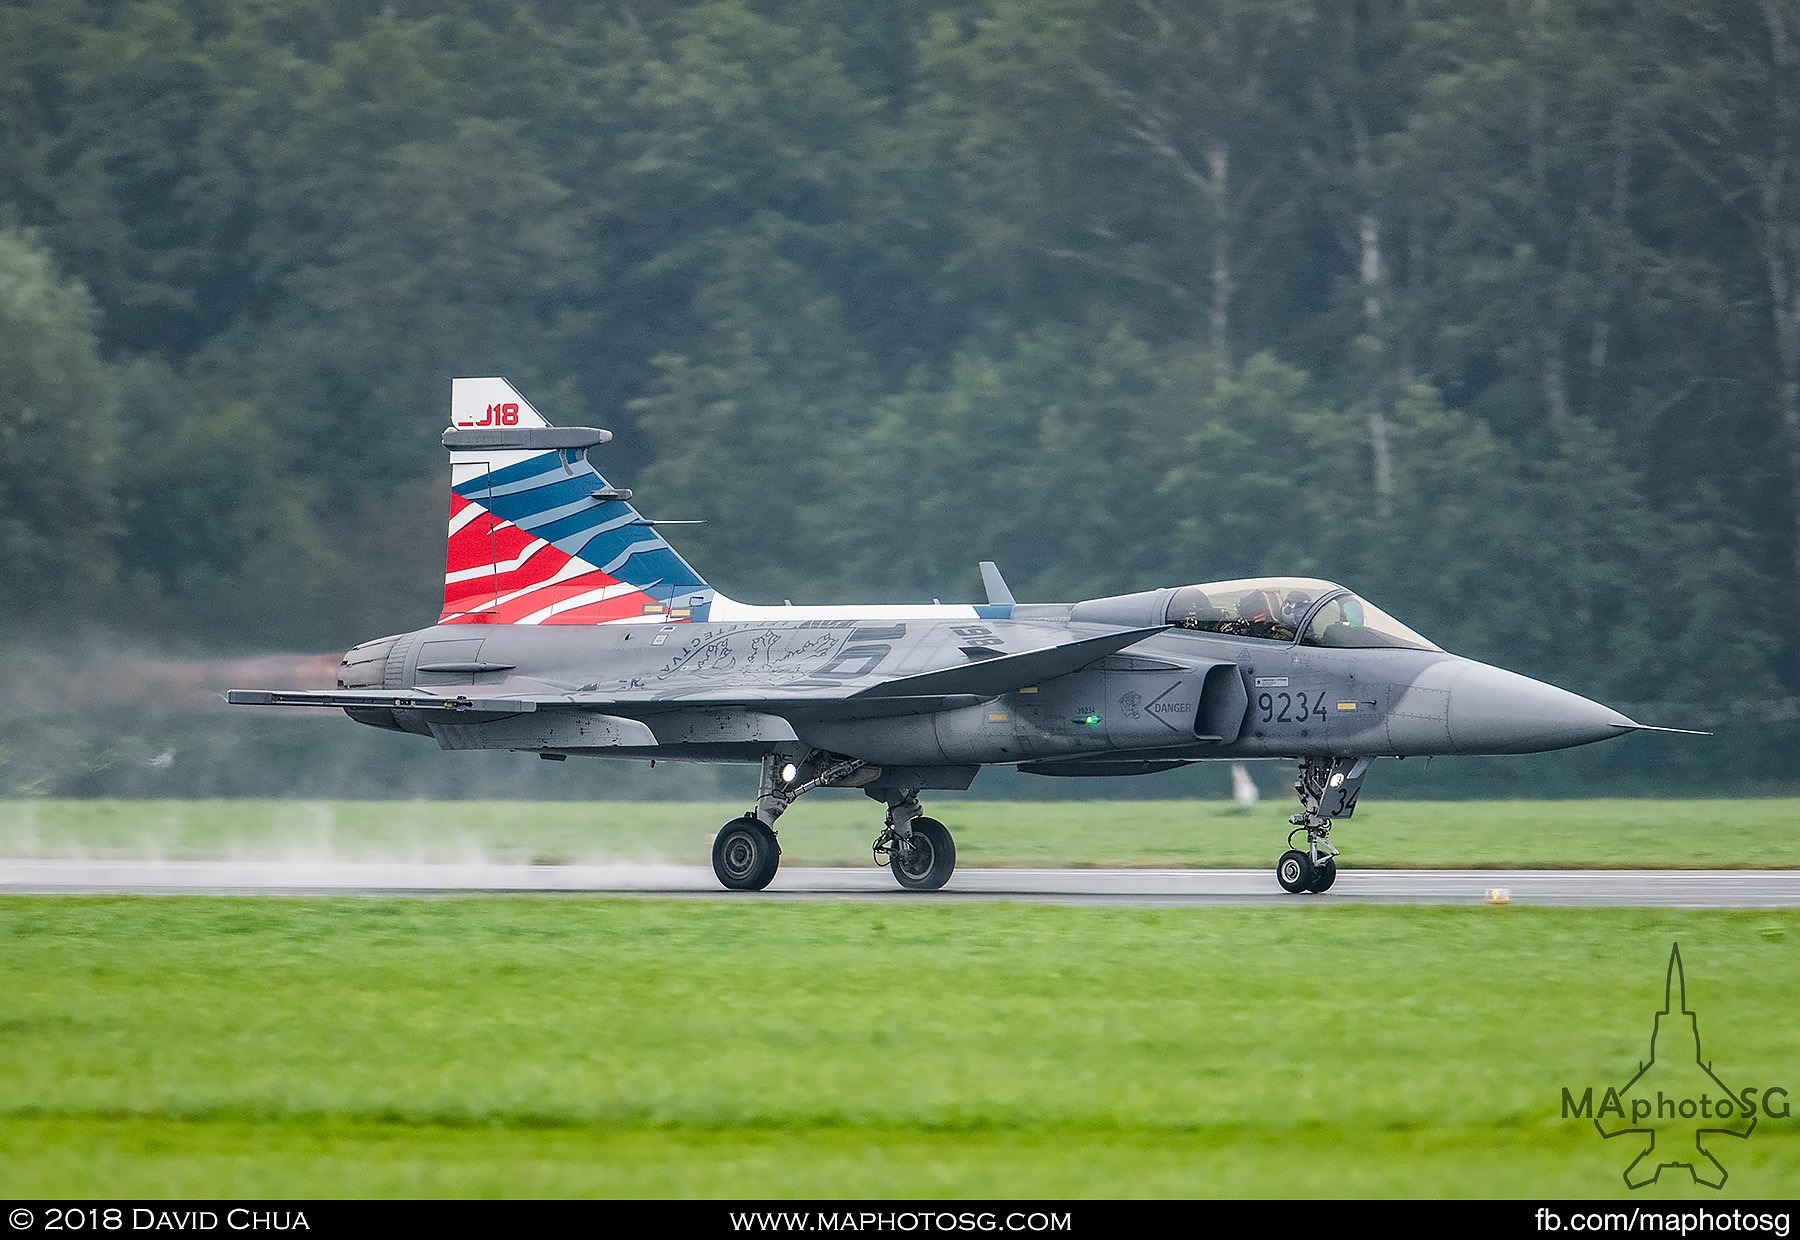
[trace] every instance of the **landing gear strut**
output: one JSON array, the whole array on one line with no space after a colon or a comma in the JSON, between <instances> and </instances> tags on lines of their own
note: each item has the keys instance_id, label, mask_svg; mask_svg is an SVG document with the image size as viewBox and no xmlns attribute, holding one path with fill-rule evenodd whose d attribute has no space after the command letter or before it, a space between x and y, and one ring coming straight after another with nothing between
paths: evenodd
<instances>
[{"instance_id":1,"label":"landing gear strut","mask_svg":"<svg viewBox=\"0 0 1800 1240\"><path fill-rule=\"evenodd\" d=\"M1289 893L1324 893L1336 880L1338 849L1328 840L1333 821L1352 817L1369 758L1309 758L1301 760L1294 787L1303 811L1289 818L1294 829L1289 836L1290 849L1281 856L1276 869L1277 881ZM1305 849L1294 847L1294 837L1305 831Z\"/></svg>"},{"instance_id":2,"label":"landing gear strut","mask_svg":"<svg viewBox=\"0 0 1800 1240\"><path fill-rule=\"evenodd\" d=\"M783 753L771 753L763 757L758 799L753 811L725 824L715 838L712 861L716 877L726 888L736 890L760 890L767 887L776 874L781 852L773 824L801 794L828 783L854 782L853 776L867 764L853 759L834 761L814 751L797 760Z\"/></svg>"},{"instance_id":3,"label":"landing gear strut","mask_svg":"<svg viewBox=\"0 0 1800 1240\"><path fill-rule=\"evenodd\" d=\"M727 889L751 891L765 889L776 876L781 851L773 824L800 796L820 786L862 787L867 795L888 805L885 827L871 847L876 864L888 866L897 882L908 890L933 891L942 888L955 870L955 842L943 823L923 815L917 788L871 787L882 775L881 767L812 749L799 756L778 752L764 756L758 795L752 811L723 825L713 846L713 867L717 878Z\"/></svg>"},{"instance_id":4,"label":"landing gear strut","mask_svg":"<svg viewBox=\"0 0 1800 1240\"><path fill-rule=\"evenodd\" d=\"M916 789L868 789L868 795L886 800L889 808L884 829L871 848L876 864L888 866L897 882L908 890L933 891L942 888L953 873L955 865L955 846L951 834L940 821L923 816Z\"/></svg>"}]
</instances>

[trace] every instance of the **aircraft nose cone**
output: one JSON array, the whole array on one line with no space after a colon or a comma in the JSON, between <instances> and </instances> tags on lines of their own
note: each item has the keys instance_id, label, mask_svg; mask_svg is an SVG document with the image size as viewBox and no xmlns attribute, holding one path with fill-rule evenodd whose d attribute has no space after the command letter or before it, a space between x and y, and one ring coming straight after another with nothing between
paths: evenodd
<instances>
[{"instance_id":1,"label":"aircraft nose cone","mask_svg":"<svg viewBox=\"0 0 1800 1240\"><path fill-rule=\"evenodd\" d=\"M1471 754L1529 753L1571 747L1620 736L1635 727L1629 718L1601 704L1543 682L1502 669L1470 661L1454 679L1450 695L1448 722L1451 741L1456 752Z\"/></svg>"}]
</instances>

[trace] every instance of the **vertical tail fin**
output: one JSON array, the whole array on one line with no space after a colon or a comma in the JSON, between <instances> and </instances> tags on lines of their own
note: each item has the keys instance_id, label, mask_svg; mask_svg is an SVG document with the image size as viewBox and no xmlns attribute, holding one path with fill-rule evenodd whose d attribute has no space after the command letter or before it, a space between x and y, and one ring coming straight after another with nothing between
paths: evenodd
<instances>
[{"instance_id":1,"label":"vertical tail fin","mask_svg":"<svg viewBox=\"0 0 1800 1240\"><path fill-rule=\"evenodd\" d=\"M631 492L613 487L586 461L585 450L612 438L601 429L553 427L502 378L453 379L451 425L442 438L451 455L451 493L444 604L439 623L564 624L705 620L715 592L629 503Z\"/></svg>"}]
</instances>

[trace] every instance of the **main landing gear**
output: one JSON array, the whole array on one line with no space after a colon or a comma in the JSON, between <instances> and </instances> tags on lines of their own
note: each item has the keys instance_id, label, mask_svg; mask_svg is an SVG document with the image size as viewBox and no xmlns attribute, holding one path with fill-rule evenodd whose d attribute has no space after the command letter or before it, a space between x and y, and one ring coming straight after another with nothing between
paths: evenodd
<instances>
[{"instance_id":1,"label":"main landing gear","mask_svg":"<svg viewBox=\"0 0 1800 1240\"><path fill-rule=\"evenodd\" d=\"M780 848L773 829L753 814L748 814L726 823L715 838L712 857L715 874L726 888L738 890L762 890L772 881L779 864Z\"/></svg>"},{"instance_id":2,"label":"main landing gear","mask_svg":"<svg viewBox=\"0 0 1800 1240\"><path fill-rule=\"evenodd\" d=\"M1288 893L1322 893L1335 884L1338 851L1328 838L1334 820L1352 817L1369 760L1365 758L1302 758L1294 787L1303 811L1290 818L1289 850L1283 853L1275 869L1278 882ZM1305 848L1294 847L1295 837L1305 832Z\"/></svg>"},{"instance_id":3,"label":"main landing gear","mask_svg":"<svg viewBox=\"0 0 1800 1240\"><path fill-rule=\"evenodd\" d=\"M923 815L916 788L871 787L882 772L858 759L839 759L814 751L798 759L775 753L763 759L758 800L752 811L725 824L715 838L712 857L715 874L724 887L734 890L764 890L773 879L779 866L780 848L773 824L799 796L820 786L862 787L867 795L888 805L885 826L871 847L875 862L888 867L901 887L919 891L936 891L945 885L955 868L955 842L943 823Z\"/></svg>"},{"instance_id":4,"label":"main landing gear","mask_svg":"<svg viewBox=\"0 0 1800 1240\"><path fill-rule=\"evenodd\" d=\"M873 845L872 852L876 864L888 866L900 885L910 890L931 891L943 888L955 867L955 846L951 834L941 822L923 815L916 788L881 792L870 790L870 796L884 795L889 807L885 827Z\"/></svg>"}]
</instances>

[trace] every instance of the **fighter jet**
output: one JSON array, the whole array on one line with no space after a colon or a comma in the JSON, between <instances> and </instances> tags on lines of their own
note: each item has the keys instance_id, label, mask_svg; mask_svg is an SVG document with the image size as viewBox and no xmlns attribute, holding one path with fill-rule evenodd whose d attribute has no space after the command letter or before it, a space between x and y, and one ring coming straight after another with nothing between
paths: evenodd
<instances>
[{"instance_id":1,"label":"fighter jet","mask_svg":"<svg viewBox=\"0 0 1800 1240\"><path fill-rule=\"evenodd\" d=\"M335 691L231 690L232 704L339 708L360 724L433 738L442 748L523 750L551 760L590 756L758 764L761 778L753 806L719 829L711 855L719 882L738 891L767 888L780 864L776 822L799 797L818 788L857 788L887 808L871 853L908 890L939 890L954 873L955 844L946 826L922 812L921 791L966 789L983 766L1004 765L1047 777L1131 776L1208 760L1295 759L1299 805L1275 877L1288 893L1325 893L1337 877L1332 825L1353 815L1369 763L1377 757L1530 753L1581 745L1648 728L1607 707L1550 685L1446 652L1367 600L1328 580L1279 576L1184 585L1069 603L1018 603L994 563L981 562L986 603L903 606L753 606L729 599L707 583L585 454L612 439L605 429L552 426L501 377L452 380L448 540L442 612L433 626L360 644L344 654Z\"/></svg>"}]
</instances>

